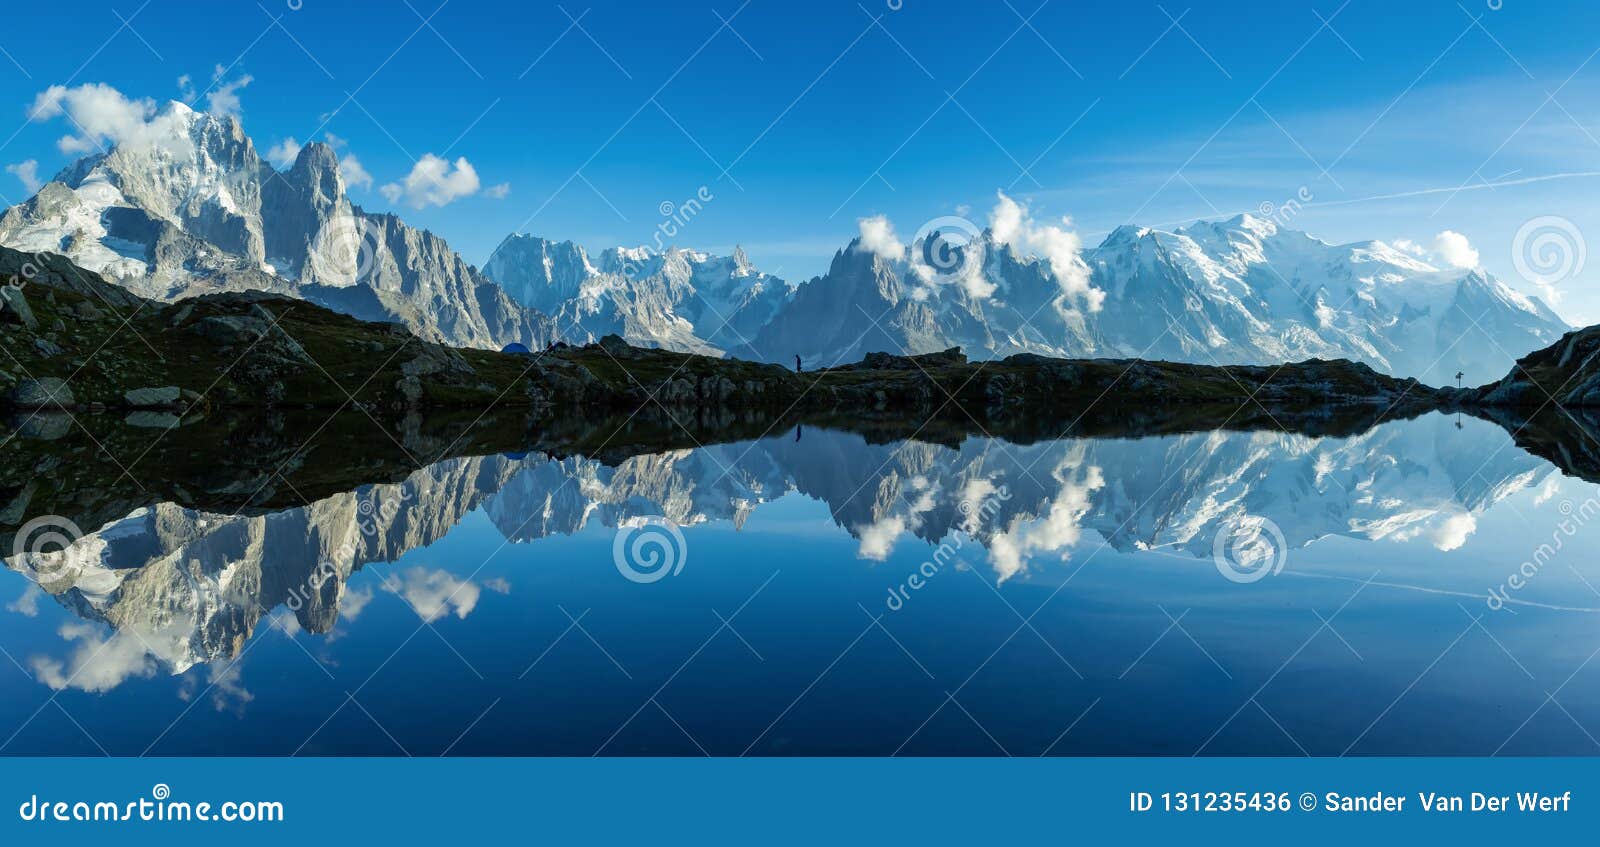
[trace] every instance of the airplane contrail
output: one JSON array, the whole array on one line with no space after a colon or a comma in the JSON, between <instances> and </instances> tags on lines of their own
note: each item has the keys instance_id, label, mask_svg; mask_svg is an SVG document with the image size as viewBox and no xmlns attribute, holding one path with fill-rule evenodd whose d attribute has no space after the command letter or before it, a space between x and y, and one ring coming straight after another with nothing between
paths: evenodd
<instances>
[{"instance_id":1,"label":"airplane contrail","mask_svg":"<svg viewBox=\"0 0 1600 847\"><path fill-rule=\"evenodd\" d=\"M1300 204L1300 209L1326 208L1417 197L1445 193L1512 187L1546 182L1575 179L1600 178L1600 171L1577 171L1485 182L1463 186L1436 187L1337 200L1304 202ZM1229 213L1219 212L1210 215L1193 217L1157 224L1156 227L1172 227L1206 220L1232 217L1242 214L1262 215L1258 207ZM1111 232L1105 231L1083 236L1089 238L1107 235Z\"/></svg>"}]
</instances>

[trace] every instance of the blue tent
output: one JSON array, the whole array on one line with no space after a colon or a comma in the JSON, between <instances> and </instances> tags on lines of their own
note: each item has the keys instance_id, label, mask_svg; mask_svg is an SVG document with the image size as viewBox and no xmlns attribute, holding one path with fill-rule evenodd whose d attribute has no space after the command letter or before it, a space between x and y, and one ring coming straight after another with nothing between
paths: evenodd
<instances>
[{"instance_id":1,"label":"blue tent","mask_svg":"<svg viewBox=\"0 0 1600 847\"><path fill-rule=\"evenodd\" d=\"M511 354L530 354L531 352L528 347L520 343L512 343L503 347L501 352Z\"/></svg>"}]
</instances>

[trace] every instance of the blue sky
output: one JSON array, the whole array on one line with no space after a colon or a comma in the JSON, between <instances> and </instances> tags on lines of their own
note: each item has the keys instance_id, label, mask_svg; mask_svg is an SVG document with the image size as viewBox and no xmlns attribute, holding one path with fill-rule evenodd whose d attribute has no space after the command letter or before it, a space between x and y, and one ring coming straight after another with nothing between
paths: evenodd
<instances>
[{"instance_id":1,"label":"blue sky","mask_svg":"<svg viewBox=\"0 0 1600 847\"><path fill-rule=\"evenodd\" d=\"M705 188L714 198L677 239L686 246L723 251L740 242L760 267L797 280L820 272L865 215L887 214L903 234L942 214L985 216L1002 189L1047 217L1069 216L1089 244L1120 223L1167 226L1310 198L1290 223L1329 240L1408 239L1426 247L1445 229L1465 235L1485 267L1527 292L1539 290L1514 261L1517 232L1530 220L1553 216L1600 240L1600 130L1600 3L1468 0L1400 4L1375 0L1174 4L1016 0L976 3L867 0L516 3L424 0L215 2L89 0L11 8L0 51L0 164L34 161L46 178L71 159L55 143L71 125L25 118L36 94L52 85L108 84L130 97L177 98L182 75L204 91L220 64L223 84L251 78L235 90L246 129L263 151L285 139L342 138L375 180L352 194L366 208L392 210L443 235L471 261L481 264L504 235L521 230L598 247L649 242L665 203L677 204ZM479 191L422 210L384 196L380 186L402 180L427 153L471 162ZM1600 321L1600 257L1546 285L1569 321ZM27 196L17 176L0 173L0 202Z\"/></svg>"}]
</instances>

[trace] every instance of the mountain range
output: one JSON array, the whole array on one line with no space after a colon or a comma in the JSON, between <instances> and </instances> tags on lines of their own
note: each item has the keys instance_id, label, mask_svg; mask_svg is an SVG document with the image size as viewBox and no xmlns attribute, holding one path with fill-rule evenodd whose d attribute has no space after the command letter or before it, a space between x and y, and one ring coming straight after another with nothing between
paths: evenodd
<instances>
[{"instance_id":1,"label":"mountain range","mask_svg":"<svg viewBox=\"0 0 1600 847\"><path fill-rule=\"evenodd\" d=\"M593 256L577 244L515 233L504 240L480 270L463 260L441 237L352 203L335 150L323 143L308 143L284 171L265 162L235 116L200 113L174 101L154 124L162 134L80 159L0 218L0 243L20 250L57 252L147 297L170 300L216 291L261 290L297 297L365 319L400 322L427 340L481 348L589 341L613 333L636 345L786 363L798 356L814 366L855 360L867 352L924 353L960 346L975 360L1027 353L1066 357L1135 357L1212 364L1268 364L1308 358L1346 358L1436 385L1454 382L1458 370L1475 377L1505 374L1517 357L1553 342L1570 327L1541 300L1517 292L1481 269L1447 268L1381 240L1335 245L1250 215L1168 231L1124 225L1093 248L1068 250L1019 235L1014 224L949 226L888 247L866 233L836 253L826 274L797 284L758 271L738 247L727 257L675 247L609 248Z\"/></svg>"}]
</instances>

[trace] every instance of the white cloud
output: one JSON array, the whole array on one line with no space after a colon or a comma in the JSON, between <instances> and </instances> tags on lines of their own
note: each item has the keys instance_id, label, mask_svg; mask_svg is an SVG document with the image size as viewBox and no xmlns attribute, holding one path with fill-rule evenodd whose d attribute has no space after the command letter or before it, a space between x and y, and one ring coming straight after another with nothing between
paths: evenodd
<instances>
[{"instance_id":1,"label":"white cloud","mask_svg":"<svg viewBox=\"0 0 1600 847\"><path fill-rule=\"evenodd\" d=\"M7 604L6 609L27 617L36 617L38 613L38 603L46 594L35 584L29 583L21 596L14 602Z\"/></svg>"},{"instance_id":2,"label":"white cloud","mask_svg":"<svg viewBox=\"0 0 1600 847\"><path fill-rule=\"evenodd\" d=\"M511 187L508 181L491 186L484 191L485 196L494 199L503 199L509 195Z\"/></svg>"},{"instance_id":3,"label":"white cloud","mask_svg":"<svg viewBox=\"0 0 1600 847\"><path fill-rule=\"evenodd\" d=\"M900 516L889 516L858 528L859 543L858 555L862 558L883 562L892 551L896 541L904 532L906 528L905 519Z\"/></svg>"},{"instance_id":4,"label":"white cloud","mask_svg":"<svg viewBox=\"0 0 1600 847\"><path fill-rule=\"evenodd\" d=\"M339 614L342 619L348 622L355 621L361 614L376 595L371 588L352 589L347 586L339 602Z\"/></svg>"},{"instance_id":5,"label":"white cloud","mask_svg":"<svg viewBox=\"0 0 1600 847\"><path fill-rule=\"evenodd\" d=\"M860 245L862 249L891 261L898 261L904 256L904 249L895 232L892 224L886 216L880 215L861 219L858 223L860 234Z\"/></svg>"},{"instance_id":6,"label":"white cloud","mask_svg":"<svg viewBox=\"0 0 1600 847\"><path fill-rule=\"evenodd\" d=\"M1450 230L1444 230L1435 237L1433 251L1441 261L1454 268L1469 269L1479 267L1479 252L1471 246L1466 236Z\"/></svg>"},{"instance_id":7,"label":"white cloud","mask_svg":"<svg viewBox=\"0 0 1600 847\"><path fill-rule=\"evenodd\" d=\"M483 581L483 587L500 594L508 595L512 587L508 580L500 577L494 577Z\"/></svg>"},{"instance_id":8,"label":"white cloud","mask_svg":"<svg viewBox=\"0 0 1600 847\"><path fill-rule=\"evenodd\" d=\"M67 623L58 631L63 639L78 644L66 662L49 657L33 657L30 662L40 681L54 690L61 690L69 687L88 692L107 692L131 677L151 677L157 668L150 657L140 636L132 633L114 632L108 638L102 637L98 626L86 623Z\"/></svg>"},{"instance_id":9,"label":"white cloud","mask_svg":"<svg viewBox=\"0 0 1600 847\"><path fill-rule=\"evenodd\" d=\"M1420 258L1425 258L1428 252L1426 248L1411 239L1402 238L1392 242L1392 246L1404 252Z\"/></svg>"},{"instance_id":10,"label":"white cloud","mask_svg":"<svg viewBox=\"0 0 1600 847\"><path fill-rule=\"evenodd\" d=\"M29 159L18 163L10 164L5 167L6 172L16 176L29 194L36 193L42 185L37 173L38 161Z\"/></svg>"},{"instance_id":11,"label":"white cloud","mask_svg":"<svg viewBox=\"0 0 1600 847\"><path fill-rule=\"evenodd\" d=\"M254 694L243 687L239 661L213 665L208 668L210 696L215 710L219 712L231 712L242 717L245 705L254 700Z\"/></svg>"},{"instance_id":12,"label":"white cloud","mask_svg":"<svg viewBox=\"0 0 1600 847\"><path fill-rule=\"evenodd\" d=\"M998 243L1010 245L1020 253L1037 255L1046 260L1064 294L1083 303L1091 311L1098 311L1104 299L1104 293L1090 284L1090 270L1080 257L1081 240L1077 234L1066 229L1072 222L1064 217L1059 225L1035 223L1027 208L1002 192L997 192L997 203L991 214L990 226L994 240Z\"/></svg>"},{"instance_id":13,"label":"white cloud","mask_svg":"<svg viewBox=\"0 0 1600 847\"><path fill-rule=\"evenodd\" d=\"M192 103L197 96L192 83L192 77L187 74L183 74L177 80L177 85L182 99L187 103Z\"/></svg>"},{"instance_id":14,"label":"white cloud","mask_svg":"<svg viewBox=\"0 0 1600 847\"><path fill-rule=\"evenodd\" d=\"M280 609L270 614L268 618L270 626L288 636L293 637L300 633L303 629L294 613L286 609Z\"/></svg>"},{"instance_id":15,"label":"white cloud","mask_svg":"<svg viewBox=\"0 0 1600 847\"><path fill-rule=\"evenodd\" d=\"M216 65L213 76L213 87L207 95L208 111L215 116L238 116L241 109L240 99L237 92L250 84L253 80L253 76L245 75L231 81L224 81L226 70L222 65Z\"/></svg>"},{"instance_id":16,"label":"white cloud","mask_svg":"<svg viewBox=\"0 0 1600 847\"><path fill-rule=\"evenodd\" d=\"M976 535L983 529L982 522L985 516L983 512L985 505L996 492L997 488L990 479L982 477L972 477L964 483L958 498L959 509L963 516L960 522L960 529L969 535Z\"/></svg>"},{"instance_id":17,"label":"white cloud","mask_svg":"<svg viewBox=\"0 0 1600 847\"><path fill-rule=\"evenodd\" d=\"M267 150L266 157L275 167L281 170L294 163L303 146L292 136L283 139Z\"/></svg>"},{"instance_id":18,"label":"white cloud","mask_svg":"<svg viewBox=\"0 0 1600 847\"><path fill-rule=\"evenodd\" d=\"M481 595L480 587L472 581L464 581L445 570L430 570L416 565L402 572L390 574L384 582L384 589L403 597L424 622L431 622L451 613L463 620L474 609Z\"/></svg>"},{"instance_id":19,"label":"white cloud","mask_svg":"<svg viewBox=\"0 0 1600 847\"><path fill-rule=\"evenodd\" d=\"M347 186L371 189L374 181L372 176L364 167L354 153L346 153L339 161L339 168Z\"/></svg>"},{"instance_id":20,"label":"white cloud","mask_svg":"<svg viewBox=\"0 0 1600 847\"><path fill-rule=\"evenodd\" d=\"M1428 538L1436 548L1442 551L1450 551L1460 548L1476 529L1476 518L1469 513L1459 512L1447 517L1428 533Z\"/></svg>"},{"instance_id":21,"label":"white cloud","mask_svg":"<svg viewBox=\"0 0 1600 847\"><path fill-rule=\"evenodd\" d=\"M452 163L431 153L426 153L414 166L403 182L385 184L380 190L391 203L405 202L414 209L421 209L429 205L442 206L479 192L480 182L477 172L464 156Z\"/></svg>"},{"instance_id":22,"label":"white cloud","mask_svg":"<svg viewBox=\"0 0 1600 847\"><path fill-rule=\"evenodd\" d=\"M70 88L57 84L39 93L26 113L30 121L41 122L64 116L78 133L64 136L58 140L58 149L67 154L84 154L111 145L138 147L161 143L167 146L178 145L187 151L188 137L180 132L180 117L172 112L158 114L156 104L148 98L130 99L113 87L100 83L89 83Z\"/></svg>"},{"instance_id":23,"label":"white cloud","mask_svg":"<svg viewBox=\"0 0 1600 847\"><path fill-rule=\"evenodd\" d=\"M988 541L989 558L999 580L1004 581L1025 570L1034 555L1040 553L1057 555L1064 558L1081 538L1083 517L1094 507L1090 495L1105 486L1104 475L1098 466L1084 464L1085 457L1080 449L1063 458L1051 474L1060 485L1059 491L1043 514L1031 519L1017 517L1002 531L995 533Z\"/></svg>"}]
</instances>

